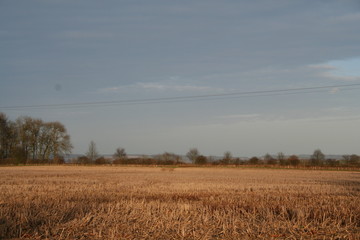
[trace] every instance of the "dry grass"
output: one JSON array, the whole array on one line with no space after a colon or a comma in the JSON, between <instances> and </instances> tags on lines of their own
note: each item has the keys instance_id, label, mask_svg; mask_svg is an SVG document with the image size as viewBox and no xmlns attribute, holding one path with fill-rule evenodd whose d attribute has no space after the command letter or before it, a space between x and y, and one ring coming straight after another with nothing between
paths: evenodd
<instances>
[{"instance_id":1,"label":"dry grass","mask_svg":"<svg viewBox=\"0 0 360 240\"><path fill-rule=\"evenodd\" d=\"M360 172L352 172L254 169L200 168L179 168L123 167L93 167L52 166L48 167L0 167L0 239L18 238L23 239L360 239Z\"/></svg>"}]
</instances>

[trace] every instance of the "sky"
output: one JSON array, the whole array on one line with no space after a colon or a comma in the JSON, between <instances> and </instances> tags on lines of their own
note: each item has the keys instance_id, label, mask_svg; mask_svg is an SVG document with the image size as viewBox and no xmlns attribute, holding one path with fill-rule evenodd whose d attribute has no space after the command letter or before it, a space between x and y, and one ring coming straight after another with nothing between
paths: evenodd
<instances>
[{"instance_id":1,"label":"sky","mask_svg":"<svg viewBox=\"0 0 360 240\"><path fill-rule=\"evenodd\" d=\"M171 1L165 0L76 0L0 0L0 110L13 120L20 116L29 116L47 121L59 121L65 125L74 146L73 153L85 153L91 140L95 142L100 154L113 154L118 147L123 147L128 154L158 154L166 151L184 155L191 148L196 148L204 155L221 156L226 150L239 157L263 156L267 153L310 154L317 148L326 154L360 154L360 2L356 0L323 0L301 1L277 0Z\"/></svg>"}]
</instances>

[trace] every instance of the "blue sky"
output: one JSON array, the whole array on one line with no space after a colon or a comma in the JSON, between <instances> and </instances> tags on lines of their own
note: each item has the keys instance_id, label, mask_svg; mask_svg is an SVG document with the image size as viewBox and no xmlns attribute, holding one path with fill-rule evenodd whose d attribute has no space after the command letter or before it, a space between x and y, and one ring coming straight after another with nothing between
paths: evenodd
<instances>
[{"instance_id":1,"label":"blue sky","mask_svg":"<svg viewBox=\"0 0 360 240\"><path fill-rule=\"evenodd\" d=\"M360 153L360 86L339 87L269 94L254 94L207 98L200 101L177 101L136 104L92 104L73 106L25 108L20 106L105 102L224 94L233 93L360 84L360 4L358 0L330 1L287 1L283 0L245 1L167 1L155 0L151 1L39 0L1 0L0 8L0 111L5 113L12 119L26 115L49 121L60 121L66 126L74 146L73 153L85 153L90 141L94 140L100 153L112 154L117 147L124 147L129 154L154 154L166 151L184 155L189 148L196 147L205 155L221 155L226 151L231 151L234 156L261 156L267 153L303 154L310 153L319 148L326 154Z\"/></svg>"}]
</instances>

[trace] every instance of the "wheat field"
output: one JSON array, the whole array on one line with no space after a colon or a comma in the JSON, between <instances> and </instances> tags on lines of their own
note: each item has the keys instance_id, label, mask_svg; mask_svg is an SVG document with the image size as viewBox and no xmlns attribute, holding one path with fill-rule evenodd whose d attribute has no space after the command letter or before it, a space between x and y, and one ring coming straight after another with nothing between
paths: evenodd
<instances>
[{"instance_id":1,"label":"wheat field","mask_svg":"<svg viewBox=\"0 0 360 240\"><path fill-rule=\"evenodd\" d=\"M22 167L0 167L0 239L360 239L360 172L301 170L233 168L172 168L150 167L80 166L26 166Z\"/></svg>"}]
</instances>

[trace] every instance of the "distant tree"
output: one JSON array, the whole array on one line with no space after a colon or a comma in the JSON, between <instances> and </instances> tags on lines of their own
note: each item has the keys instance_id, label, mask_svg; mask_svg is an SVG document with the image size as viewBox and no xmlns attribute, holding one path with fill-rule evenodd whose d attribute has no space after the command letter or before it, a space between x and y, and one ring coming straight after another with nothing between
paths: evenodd
<instances>
[{"instance_id":1,"label":"distant tree","mask_svg":"<svg viewBox=\"0 0 360 240\"><path fill-rule=\"evenodd\" d=\"M70 137L67 133L66 129L62 123L58 122L44 122L40 119L34 119L30 117L19 117L16 122L16 127L18 130L18 140L17 145L21 147L23 152L28 160L29 159L34 162L37 158L41 162L50 161L48 160L58 158L63 155L71 152L72 146L70 141Z\"/></svg>"},{"instance_id":2,"label":"distant tree","mask_svg":"<svg viewBox=\"0 0 360 240\"><path fill-rule=\"evenodd\" d=\"M357 154L352 154L350 157L350 164L353 165L359 165L360 161L360 156L356 155Z\"/></svg>"},{"instance_id":3,"label":"distant tree","mask_svg":"<svg viewBox=\"0 0 360 240\"><path fill-rule=\"evenodd\" d=\"M70 141L70 136L66 133L66 129L62 123L58 122L47 122L49 123L44 123L41 129L41 134L40 138L41 146L39 149L39 155L42 160L48 160L52 157L54 159L65 154L70 153L73 146Z\"/></svg>"},{"instance_id":4,"label":"distant tree","mask_svg":"<svg viewBox=\"0 0 360 240\"><path fill-rule=\"evenodd\" d=\"M67 134L66 129L60 122L44 122L40 119L36 119L29 117L20 117L14 122L8 120L5 114L0 113L0 159L7 158L11 158L15 159L15 163L26 163L29 161L36 163L42 163L51 161L56 162L60 162L64 154L71 152L72 146L69 135Z\"/></svg>"},{"instance_id":5,"label":"distant tree","mask_svg":"<svg viewBox=\"0 0 360 240\"><path fill-rule=\"evenodd\" d=\"M196 164L202 165L207 163L208 161L206 157L202 155L200 155L196 158L195 163Z\"/></svg>"},{"instance_id":6,"label":"distant tree","mask_svg":"<svg viewBox=\"0 0 360 240\"><path fill-rule=\"evenodd\" d=\"M312 155L310 161L312 165L320 165L324 162L325 158L325 156L321 151L320 149L316 149Z\"/></svg>"},{"instance_id":7,"label":"distant tree","mask_svg":"<svg viewBox=\"0 0 360 240\"><path fill-rule=\"evenodd\" d=\"M157 159L159 164L165 164L167 165L183 163L181 161L181 157L179 155L172 153L171 153L166 152L162 154L157 156L156 159Z\"/></svg>"},{"instance_id":8,"label":"distant tree","mask_svg":"<svg viewBox=\"0 0 360 240\"><path fill-rule=\"evenodd\" d=\"M113 155L114 159L123 159L127 158L127 155L124 148L119 147L119 149L118 147Z\"/></svg>"},{"instance_id":9,"label":"distant tree","mask_svg":"<svg viewBox=\"0 0 360 240\"><path fill-rule=\"evenodd\" d=\"M350 160L350 155L344 155L342 157L344 162L346 163L344 164L348 164Z\"/></svg>"},{"instance_id":10,"label":"distant tree","mask_svg":"<svg viewBox=\"0 0 360 240\"><path fill-rule=\"evenodd\" d=\"M230 164L232 162L232 158L233 158L231 153L230 151L226 151L224 154L222 161L223 164Z\"/></svg>"},{"instance_id":11,"label":"distant tree","mask_svg":"<svg viewBox=\"0 0 360 240\"><path fill-rule=\"evenodd\" d=\"M238 157L234 159L234 163L235 165L239 165L242 164L242 160Z\"/></svg>"},{"instance_id":12,"label":"distant tree","mask_svg":"<svg viewBox=\"0 0 360 240\"><path fill-rule=\"evenodd\" d=\"M12 158L14 157L14 153L18 146L19 132L16 126L16 123L12 121L9 121L8 123L6 135L6 158Z\"/></svg>"},{"instance_id":13,"label":"distant tree","mask_svg":"<svg viewBox=\"0 0 360 240\"><path fill-rule=\"evenodd\" d=\"M15 125L12 121L8 120L7 116L4 113L0 113L0 160L2 159L6 159L12 157L12 152L15 148L17 141L17 131Z\"/></svg>"},{"instance_id":14,"label":"distant tree","mask_svg":"<svg viewBox=\"0 0 360 240\"><path fill-rule=\"evenodd\" d=\"M298 156L294 155L290 155L292 156L289 156L288 161L289 164L293 166L296 166L300 164L300 160L299 160Z\"/></svg>"},{"instance_id":15,"label":"distant tree","mask_svg":"<svg viewBox=\"0 0 360 240\"><path fill-rule=\"evenodd\" d=\"M196 161L196 160L199 156L200 154L197 148L192 148L187 152L186 156L194 165Z\"/></svg>"},{"instance_id":16,"label":"distant tree","mask_svg":"<svg viewBox=\"0 0 360 240\"><path fill-rule=\"evenodd\" d=\"M7 148L6 129L8 124L8 120L6 115L4 113L0 113L0 159L5 159L7 156Z\"/></svg>"},{"instance_id":17,"label":"distant tree","mask_svg":"<svg viewBox=\"0 0 360 240\"><path fill-rule=\"evenodd\" d=\"M94 141L91 141L89 145L88 151L87 151L86 156L93 164L95 161L99 156L98 151L97 153L96 145Z\"/></svg>"},{"instance_id":18,"label":"distant tree","mask_svg":"<svg viewBox=\"0 0 360 240\"><path fill-rule=\"evenodd\" d=\"M357 154L354 154L350 155L344 155L343 158L345 162L345 164L354 166L355 165L359 165L360 163L360 156L356 155Z\"/></svg>"},{"instance_id":19,"label":"distant tree","mask_svg":"<svg viewBox=\"0 0 360 240\"><path fill-rule=\"evenodd\" d=\"M264 156L264 160L266 164L273 165L277 163L275 162L277 162L275 158L274 158L269 154L268 153Z\"/></svg>"},{"instance_id":20,"label":"distant tree","mask_svg":"<svg viewBox=\"0 0 360 240\"><path fill-rule=\"evenodd\" d=\"M51 149L49 146L43 146L52 144L51 139L44 139L42 135L45 131L46 125L41 119L36 119L29 117L20 117L17 121L20 131L20 139L21 145L27 154L27 158L33 161L40 158L44 159L45 158L41 151L42 150L47 151L47 155L50 155Z\"/></svg>"},{"instance_id":21,"label":"distant tree","mask_svg":"<svg viewBox=\"0 0 360 240\"><path fill-rule=\"evenodd\" d=\"M249 159L248 162L250 164L254 165L259 164L260 161L259 158L255 157L253 157Z\"/></svg>"},{"instance_id":22,"label":"distant tree","mask_svg":"<svg viewBox=\"0 0 360 240\"><path fill-rule=\"evenodd\" d=\"M277 155L277 159L280 165L287 165L288 163L288 162L285 156L282 152L279 152Z\"/></svg>"},{"instance_id":23,"label":"distant tree","mask_svg":"<svg viewBox=\"0 0 360 240\"><path fill-rule=\"evenodd\" d=\"M25 158L25 164L28 158L29 160L29 156L31 141L31 134L30 127L31 129L30 117L19 117L16 121L16 127L18 131L17 151L15 152L19 153L21 147L21 155L26 157Z\"/></svg>"},{"instance_id":24,"label":"distant tree","mask_svg":"<svg viewBox=\"0 0 360 240\"><path fill-rule=\"evenodd\" d=\"M218 157L212 156L207 156L207 162L210 163L216 162L217 158Z\"/></svg>"}]
</instances>

